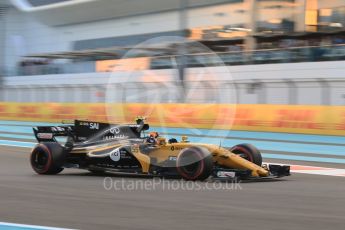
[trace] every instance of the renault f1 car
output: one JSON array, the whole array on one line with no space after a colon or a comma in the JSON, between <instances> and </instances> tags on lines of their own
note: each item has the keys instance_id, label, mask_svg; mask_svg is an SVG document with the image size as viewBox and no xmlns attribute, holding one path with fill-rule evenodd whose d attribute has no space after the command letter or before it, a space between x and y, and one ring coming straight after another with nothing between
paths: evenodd
<instances>
[{"instance_id":1,"label":"renault f1 car","mask_svg":"<svg viewBox=\"0 0 345 230\"><path fill-rule=\"evenodd\" d=\"M34 171L39 174L58 174L65 168L75 168L88 170L93 173L112 172L139 174L166 177L181 177L187 180L204 180L210 177L222 179L232 179L236 178L245 179L276 178L290 175L290 167L286 165L268 164L263 165L261 155L258 149L249 144L241 144L228 148L206 143L191 143L185 135L180 142L173 138L167 140L153 131L149 136L145 134L149 127L145 120L139 117L134 124L124 124L120 125L87 121L75 120L74 124L57 126L40 126L32 128L38 143L32 150L30 158L31 165ZM60 141L60 137L65 137L64 143Z\"/></svg>"}]
</instances>

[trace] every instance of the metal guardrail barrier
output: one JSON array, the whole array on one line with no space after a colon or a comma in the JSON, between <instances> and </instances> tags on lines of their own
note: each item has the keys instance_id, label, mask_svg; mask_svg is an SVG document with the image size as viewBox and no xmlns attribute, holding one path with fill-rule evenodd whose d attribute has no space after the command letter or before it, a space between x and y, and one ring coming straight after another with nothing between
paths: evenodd
<instances>
[{"instance_id":1,"label":"metal guardrail barrier","mask_svg":"<svg viewBox=\"0 0 345 230\"><path fill-rule=\"evenodd\" d=\"M345 105L345 91L343 85L345 85L345 79L275 79L273 80L249 80L216 82L212 81L194 82L188 82L184 90L181 89L181 85L176 82L157 82L145 83L141 82L121 83L109 85L37 85L7 86L0 89L0 96L4 102L61 102L84 103L102 103L106 102L119 103L206 103L229 104L233 103L244 104L289 104L296 105L300 104L325 105Z\"/></svg>"},{"instance_id":2,"label":"metal guardrail barrier","mask_svg":"<svg viewBox=\"0 0 345 230\"><path fill-rule=\"evenodd\" d=\"M308 62L319 61L326 61L345 60L345 44L339 45L321 46L295 47L280 49L268 49L239 52L219 52L210 54L206 53L201 54L199 53L186 55L187 59L187 67L194 67L215 66L224 64L227 65L240 65L257 64L280 63ZM95 61L88 61L86 62L81 62L58 64L20 66L14 70L0 70L0 75L7 76L16 76L57 74L86 73L95 72ZM173 59L178 55L171 55L167 56L163 56L151 57L150 69L166 69L175 68ZM207 57L211 55L213 56L216 54L221 58L218 60ZM221 59L221 63L217 62Z\"/></svg>"}]
</instances>

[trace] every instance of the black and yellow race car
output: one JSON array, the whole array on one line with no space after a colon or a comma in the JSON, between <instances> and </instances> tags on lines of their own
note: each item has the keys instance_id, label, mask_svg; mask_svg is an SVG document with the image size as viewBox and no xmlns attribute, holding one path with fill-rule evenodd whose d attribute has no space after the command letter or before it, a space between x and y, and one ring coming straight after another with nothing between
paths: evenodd
<instances>
[{"instance_id":1,"label":"black and yellow race car","mask_svg":"<svg viewBox=\"0 0 345 230\"><path fill-rule=\"evenodd\" d=\"M149 126L143 118L138 118L134 124L127 124L121 125L87 121L75 120L74 124L57 126L40 126L33 128L35 136L39 143L33 148L30 158L31 165L34 171L39 174L58 174L65 168L76 168L88 170L93 173L112 172L139 174L167 177L181 177L187 180L204 180L209 177L221 179L232 179L236 178L245 179L276 178L290 175L290 167L286 165L268 164L263 165L261 155L258 149L249 144L241 144L228 148L206 143L191 143L185 135L180 141L174 138L167 140L154 131L146 135ZM59 140L64 136L66 140Z\"/></svg>"}]
</instances>

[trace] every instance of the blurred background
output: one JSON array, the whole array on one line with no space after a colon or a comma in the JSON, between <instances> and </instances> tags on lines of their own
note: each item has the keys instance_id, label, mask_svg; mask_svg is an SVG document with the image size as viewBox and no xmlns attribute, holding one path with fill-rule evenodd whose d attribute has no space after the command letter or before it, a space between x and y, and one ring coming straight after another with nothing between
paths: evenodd
<instances>
[{"instance_id":1,"label":"blurred background","mask_svg":"<svg viewBox=\"0 0 345 230\"><path fill-rule=\"evenodd\" d=\"M16 226L2 221L79 229L163 229L217 229L290 229L344 229L345 123L345 0L0 0L0 207L0 229L50 229L54 228ZM152 131L157 131L162 137L188 140L193 143L206 143L230 148L240 143L251 143L259 149L264 161L291 165L292 178L271 183L241 183L244 189L226 181L226 190L211 181L189 184L155 180L134 176L128 177L124 175L105 177L114 181L114 189L107 189L102 174L92 177L90 173L66 169L62 175L49 177L34 176L29 164L29 151L37 143L31 127L50 126L73 123L74 119L120 123L133 123L136 116L146 116Z\"/></svg>"},{"instance_id":2,"label":"blurred background","mask_svg":"<svg viewBox=\"0 0 345 230\"><path fill-rule=\"evenodd\" d=\"M9 102L102 103L106 101L110 78L116 92L113 96L111 102L129 103L149 103L152 98L142 95L142 91L156 90L157 103L222 103L284 105L345 105L345 81L344 77L345 51L345 2L341 0L126 0L0 0L0 72L1 102ZM158 42L144 43L158 37ZM185 96L189 88L197 89ZM171 39L176 36L185 38L181 40ZM201 79L196 76L203 72ZM187 91L175 90L181 88Z\"/></svg>"}]
</instances>

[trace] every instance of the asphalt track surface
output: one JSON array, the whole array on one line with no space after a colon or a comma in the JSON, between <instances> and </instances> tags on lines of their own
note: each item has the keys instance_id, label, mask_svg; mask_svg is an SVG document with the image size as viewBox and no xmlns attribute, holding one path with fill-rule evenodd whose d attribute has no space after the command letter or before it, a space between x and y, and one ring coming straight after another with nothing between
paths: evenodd
<instances>
[{"instance_id":1,"label":"asphalt track surface","mask_svg":"<svg viewBox=\"0 0 345 230\"><path fill-rule=\"evenodd\" d=\"M211 182L195 182L196 186L186 188L168 187L163 183L152 186L153 179L118 176L111 176L110 180L119 185L114 189L104 188L104 177L111 175L94 176L87 172L76 170L65 170L62 174L53 176L43 176L34 174L28 160L30 148L0 146L0 221L27 224L83 229L232 229L263 229L267 230L288 229L344 229L345 193L345 177L338 177L315 175L295 174L281 181L253 183L240 183L237 187L233 185L223 189L219 189L219 183ZM131 185L136 183L140 185L145 182L150 185L148 190L140 188L131 191ZM168 180L170 184L178 184L180 180Z\"/></svg>"}]
</instances>

